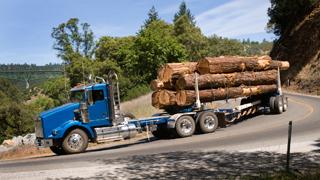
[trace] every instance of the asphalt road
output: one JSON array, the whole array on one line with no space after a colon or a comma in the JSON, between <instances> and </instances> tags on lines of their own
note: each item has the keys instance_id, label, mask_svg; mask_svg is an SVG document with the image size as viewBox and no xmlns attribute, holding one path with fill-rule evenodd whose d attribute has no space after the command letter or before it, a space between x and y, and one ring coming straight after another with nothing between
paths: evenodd
<instances>
[{"instance_id":1,"label":"asphalt road","mask_svg":"<svg viewBox=\"0 0 320 180\"><path fill-rule=\"evenodd\" d=\"M93 179L106 178L106 179L113 178L154 178L169 177L173 178L180 177L199 177L199 174L193 174L203 166L206 171L201 173L201 178L210 178L213 174L217 175L222 170L217 167L213 168L208 168L220 163L219 167L225 167L222 171L226 171L229 167L234 166L239 162L239 166L233 168L255 169L259 167L258 171L269 168L268 164L273 166L277 163L282 164L282 154L286 152L287 130L289 121L293 121L292 152L306 152L313 151L312 155L319 152L320 146L320 97L305 96L294 94L286 94L289 98L289 106L288 111L280 115L262 114L248 119L228 127L219 129L214 133L202 135L195 135L189 138L165 140L152 140L150 143L145 140L135 141L131 141L125 144L113 146L108 146L90 150L88 152L80 154L63 156L53 156L20 160L6 161L0 162L0 179L36 179L57 178L68 179L89 178ZM317 166L319 156L309 157L309 153L304 153L296 156L304 159L297 160L297 167L304 161L313 166ZM257 164L257 161L265 162L261 166L247 164L251 158L253 164ZM181 174L181 171L187 172L186 169L192 169L191 174ZM272 159L267 159L271 157L268 151L273 151ZM140 171L148 171L142 175ZM236 175L233 170L230 175ZM197 166L194 166L195 162L198 162ZM238 157L248 157L243 159ZM233 157L230 161L226 160ZM148 173L154 173L152 176ZM249 174L253 172L248 171Z\"/></svg>"}]
</instances>

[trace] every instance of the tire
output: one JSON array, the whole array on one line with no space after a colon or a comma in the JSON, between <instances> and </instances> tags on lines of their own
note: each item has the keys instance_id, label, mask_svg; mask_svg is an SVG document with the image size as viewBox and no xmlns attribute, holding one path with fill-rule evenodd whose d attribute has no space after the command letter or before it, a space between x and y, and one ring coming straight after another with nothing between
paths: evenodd
<instances>
[{"instance_id":1,"label":"tire","mask_svg":"<svg viewBox=\"0 0 320 180\"><path fill-rule=\"evenodd\" d=\"M273 113L275 112L275 96L271 96L269 99L269 102L270 112Z\"/></svg>"},{"instance_id":2,"label":"tire","mask_svg":"<svg viewBox=\"0 0 320 180\"><path fill-rule=\"evenodd\" d=\"M170 138L170 132L168 128L166 126L162 125L158 125L157 128L157 130L156 131L152 131L153 136L159 139L166 139Z\"/></svg>"},{"instance_id":3,"label":"tire","mask_svg":"<svg viewBox=\"0 0 320 180\"><path fill-rule=\"evenodd\" d=\"M275 97L274 106L274 112L277 114L281 114L283 111L283 100L282 96L277 96Z\"/></svg>"},{"instance_id":4,"label":"tire","mask_svg":"<svg viewBox=\"0 0 320 180\"><path fill-rule=\"evenodd\" d=\"M287 111L288 107L288 101L287 97L282 96L283 102L283 112Z\"/></svg>"},{"instance_id":5,"label":"tire","mask_svg":"<svg viewBox=\"0 0 320 180\"><path fill-rule=\"evenodd\" d=\"M188 137L193 135L195 131L195 123L194 119L190 116L180 116L176 122L175 128L177 136L181 138Z\"/></svg>"},{"instance_id":6,"label":"tire","mask_svg":"<svg viewBox=\"0 0 320 180\"><path fill-rule=\"evenodd\" d=\"M52 146L51 145L50 150L57 155L65 155L66 153L62 147L60 146Z\"/></svg>"},{"instance_id":7,"label":"tire","mask_svg":"<svg viewBox=\"0 0 320 180\"><path fill-rule=\"evenodd\" d=\"M218 119L214 112L204 111L206 112L202 112L199 116L199 122L198 120L199 129L201 133L211 133L215 131L218 127Z\"/></svg>"},{"instance_id":8,"label":"tire","mask_svg":"<svg viewBox=\"0 0 320 180\"><path fill-rule=\"evenodd\" d=\"M80 153L85 151L88 145L88 137L86 133L83 130L79 129L75 129L73 130L67 134L63 140L62 145L63 150L68 154Z\"/></svg>"}]
</instances>

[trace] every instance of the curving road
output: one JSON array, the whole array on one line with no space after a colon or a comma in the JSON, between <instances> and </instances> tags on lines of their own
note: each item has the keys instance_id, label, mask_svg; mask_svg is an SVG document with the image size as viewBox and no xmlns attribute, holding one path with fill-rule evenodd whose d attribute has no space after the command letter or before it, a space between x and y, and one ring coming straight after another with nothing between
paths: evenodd
<instances>
[{"instance_id":1,"label":"curving road","mask_svg":"<svg viewBox=\"0 0 320 180\"><path fill-rule=\"evenodd\" d=\"M319 152L320 132L320 98L316 97L287 93L289 100L289 106L288 111L280 115L274 115L266 114L257 116L233 125L226 128L222 128L211 134L197 135L188 138L167 140L154 140L150 142L142 141L133 141L121 145L101 147L97 149L92 149L85 153L65 156L53 156L21 160L7 161L0 162L0 179L27 179L32 177L32 179L57 178L67 179L78 178L90 178L94 179L103 178L128 178L133 177L138 178L163 177L163 176L175 178L180 174L182 170L193 168L195 167L182 165L185 169L174 169L180 167L175 163L198 162L197 169L200 167L206 167L207 174L214 172L218 174L217 167L209 171L208 162L206 157L212 157L210 162L217 161L224 167L224 171L235 162L236 157L231 161L227 161L227 157L232 157L237 154L242 157L246 156L245 162L238 158L240 165L233 168L250 168L248 162L251 156L256 162L255 156L259 157L263 154L253 154L256 152L274 152L272 162L277 164L275 157L282 157L281 154L286 152L287 131L289 121L293 121L292 151L297 152ZM181 174L190 177L200 177L195 174ZM142 171L148 171L143 175L136 176ZM201 177L205 178L206 173L201 172ZM271 160L261 158L267 163ZM149 175L151 172L160 176ZM223 161L216 158L223 157ZM145 169L138 164L149 168ZM253 170L256 166L250 166ZM155 167L156 163L160 166ZM139 172L133 171L139 169ZM248 164L248 167L243 165ZM173 173L168 174L168 171Z\"/></svg>"}]
</instances>

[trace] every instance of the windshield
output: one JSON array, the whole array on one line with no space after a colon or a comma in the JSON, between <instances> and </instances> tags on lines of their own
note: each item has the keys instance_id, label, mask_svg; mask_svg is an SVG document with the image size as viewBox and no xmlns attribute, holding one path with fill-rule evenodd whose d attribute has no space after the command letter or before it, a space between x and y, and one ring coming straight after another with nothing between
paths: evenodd
<instances>
[{"instance_id":1,"label":"windshield","mask_svg":"<svg viewBox=\"0 0 320 180\"><path fill-rule=\"evenodd\" d=\"M84 100L84 90L80 90L78 91L71 91L70 100L72 102L79 102Z\"/></svg>"}]
</instances>

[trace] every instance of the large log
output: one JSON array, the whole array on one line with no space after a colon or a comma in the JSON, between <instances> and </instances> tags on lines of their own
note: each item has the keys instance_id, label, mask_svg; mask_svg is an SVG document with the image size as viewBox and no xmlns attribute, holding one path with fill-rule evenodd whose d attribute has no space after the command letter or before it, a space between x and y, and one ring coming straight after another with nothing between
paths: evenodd
<instances>
[{"instance_id":1,"label":"large log","mask_svg":"<svg viewBox=\"0 0 320 180\"><path fill-rule=\"evenodd\" d=\"M165 82L163 82L157 79L153 80L152 80L150 84L150 88L154 91L161 90L161 89L174 90L175 88L175 87L172 83L171 81Z\"/></svg>"},{"instance_id":2,"label":"large log","mask_svg":"<svg viewBox=\"0 0 320 180\"><path fill-rule=\"evenodd\" d=\"M289 62L285 61L277 61L271 60L270 56L263 56L259 57L207 57L203 59L200 60L197 65L197 71L201 74L205 74L212 73L210 74L225 73L229 73L247 71L263 71L267 70L280 68L280 70L287 70L289 67Z\"/></svg>"},{"instance_id":3,"label":"large log","mask_svg":"<svg viewBox=\"0 0 320 180\"><path fill-rule=\"evenodd\" d=\"M245 86L241 87L223 88L216 89L202 90L199 91L200 100L203 102L208 102L230 98L234 98L247 96L251 96L269 93L275 92L277 89L276 85L261 85L257 86ZM177 92L176 97L177 105L180 106L188 106L193 104L196 100L196 94L194 90L181 90Z\"/></svg>"},{"instance_id":4,"label":"large log","mask_svg":"<svg viewBox=\"0 0 320 180\"><path fill-rule=\"evenodd\" d=\"M186 74L191 74L196 70L197 62L184 62L182 63L169 63L160 68L158 72L158 80L162 81L163 82L167 82L171 80L176 75L177 77Z\"/></svg>"},{"instance_id":5,"label":"large log","mask_svg":"<svg viewBox=\"0 0 320 180\"><path fill-rule=\"evenodd\" d=\"M163 90L158 90L160 91L155 91L152 95L152 105L157 108L161 109L165 109L167 107L173 106L177 106L176 99L176 93L175 91Z\"/></svg>"},{"instance_id":6,"label":"large log","mask_svg":"<svg viewBox=\"0 0 320 180\"><path fill-rule=\"evenodd\" d=\"M277 79L277 70L267 70L269 71L253 72L243 72L224 74L206 74L198 76L198 85L199 89L208 89L230 87L236 87L242 85L252 86L257 85L266 85L275 84ZM182 89L193 90L195 85L195 75L193 74L186 74L188 75L181 76L176 82L176 88L178 89Z\"/></svg>"}]
</instances>

